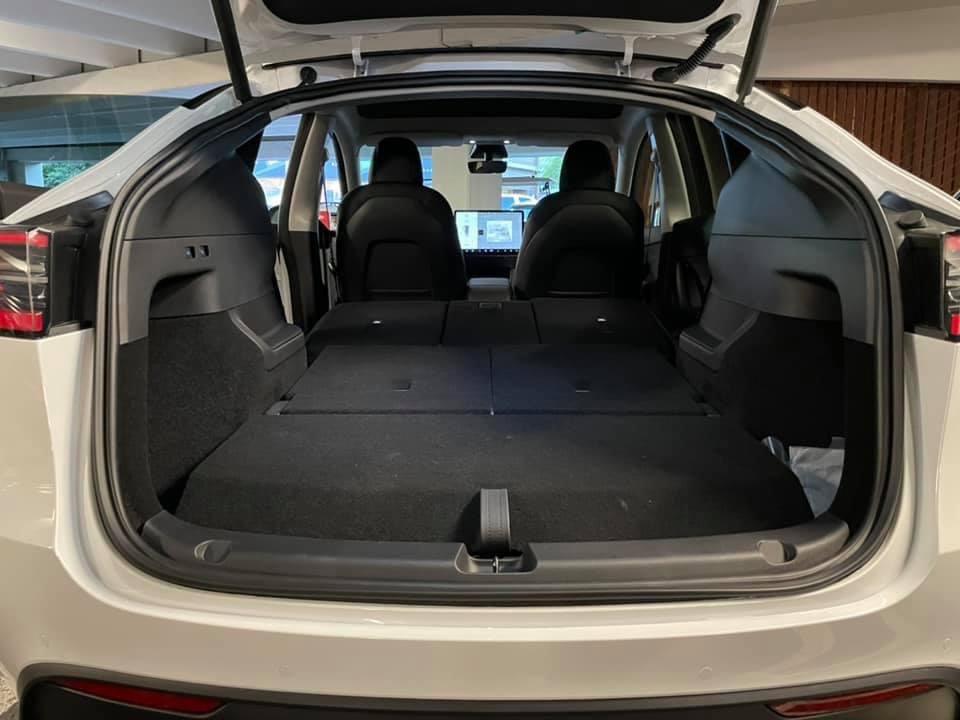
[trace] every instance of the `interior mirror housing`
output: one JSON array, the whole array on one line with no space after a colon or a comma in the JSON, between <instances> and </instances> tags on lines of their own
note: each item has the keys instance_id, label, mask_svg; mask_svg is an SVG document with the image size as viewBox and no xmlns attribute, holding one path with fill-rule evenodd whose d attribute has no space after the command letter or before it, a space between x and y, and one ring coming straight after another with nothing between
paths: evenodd
<instances>
[{"instance_id":1,"label":"interior mirror housing","mask_svg":"<svg viewBox=\"0 0 960 720\"><path fill-rule=\"evenodd\" d=\"M504 174L507 169L507 150L504 143L497 144L477 144L471 153L468 163L469 172L473 174Z\"/></svg>"}]
</instances>

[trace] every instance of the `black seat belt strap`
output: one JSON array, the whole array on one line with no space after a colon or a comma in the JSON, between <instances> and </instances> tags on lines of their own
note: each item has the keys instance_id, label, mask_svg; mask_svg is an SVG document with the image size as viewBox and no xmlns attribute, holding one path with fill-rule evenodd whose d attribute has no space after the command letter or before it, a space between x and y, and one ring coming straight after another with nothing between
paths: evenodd
<instances>
[{"instance_id":1,"label":"black seat belt strap","mask_svg":"<svg viewBox=\"0 0 960 720\"><path fill-rule=\"evenodd\" d=\"M485 557L501 557L511 554L510 514L508 493L508 489L480 489L480 519L478 536L475 551L479 555Z\"/></svg>"}]
</instances>

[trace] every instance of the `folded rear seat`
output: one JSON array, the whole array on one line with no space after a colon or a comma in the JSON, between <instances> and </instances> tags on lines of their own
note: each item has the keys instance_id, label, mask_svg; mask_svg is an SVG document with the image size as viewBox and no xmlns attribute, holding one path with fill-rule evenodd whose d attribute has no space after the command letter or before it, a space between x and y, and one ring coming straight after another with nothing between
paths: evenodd
<instances>
[{"instance_id":1,"label":"folded rear seat","mask_svg":"<svg viewBox=\"0 0 960 720\"><path fill-rule=\"evenodd\" d=\"M441 342L448 303L440 301L371 301L344 303L336 306L326 313L308 337L308 352L311 359L316 357L326 345L436 345Z\"/></svg>"},{"instance_id":2,"label":"folded rear seat","mask_svg":"<svg viewBox=\"0 0 960 720\"><path fill-rule=\"evenodd\" d=\"M654 346L665 337L647 306L640 300L609 298L575 299L571 298L540 298L532 302L541 342L545 344L610 344Z\"/></svg>"},{"instance_id":3,"label":"folded rear seat","mask_svg":"<svg viewBox=\"0 0 960 720\"><path fill-rule=\"evenodd\" d=\"M678 371L653 349L624 346L542 346L492 348L492 384L493 406L497 414L512 413L581 413L703 415L703 407L697 402L695 393Z\"/></svg>"},{"instance_id":4,"label":"folded rear seat","mask_svg":"<svg viewBox=\"0 0 960 720\"><path fill-rule=\"evenodd\" d=\"M328 346L287 395L292 398L283 409L284 414L353 413L491 413L490 369L489 350L484 348L410 347L384 346Z\"/></svg>"},{"instance_id":5,"label":"folded rear seat","mask_svg":"<svg viewBox=\"0 0 960 720\"><path fill-rule=\"evenodd\" d=\"M519 301L457 301L449 303L442 343L446 345L471 345L480 346L538 344L539 338L532 306L529 302Z\"/></svg>"}]
</instances>

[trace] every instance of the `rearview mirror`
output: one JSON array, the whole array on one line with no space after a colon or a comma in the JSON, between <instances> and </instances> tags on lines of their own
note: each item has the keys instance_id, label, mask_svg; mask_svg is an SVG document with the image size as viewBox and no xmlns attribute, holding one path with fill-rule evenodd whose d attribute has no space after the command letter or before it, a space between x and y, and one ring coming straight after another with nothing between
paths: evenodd
<instances>
[{"instance_id":1,"label":"rearview mirror","mask_svg":"<svg viewBox=\"0 0 960 720\"><path fill-rule=\"evenodd\" d=\"M471 174L504 174L507 169L507 150L505 144L477 144L471 153L468 163L468 169Z\"/></svg>"}]
</instances>

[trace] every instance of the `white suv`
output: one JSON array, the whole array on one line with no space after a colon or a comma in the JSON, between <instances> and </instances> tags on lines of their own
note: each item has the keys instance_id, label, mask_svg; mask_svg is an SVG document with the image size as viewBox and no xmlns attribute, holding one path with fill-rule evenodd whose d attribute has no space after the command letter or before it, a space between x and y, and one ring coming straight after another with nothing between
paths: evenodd
<instances>
[{"instance_id":1,"label":"white suv","mask_svg":"<svg viewBox=\"0 0 960 720\"><path fill-rule=\"evenodd\" d=\"M0 186L0 356L5 384L0 426L0 668L19 694L22 718L570 717L956 717L960 709L960 614L951 600L960 578L959 488L950 480L960 464L960 397L953 385L960 361L960 203L882 159L823 116L753 87L773 0L687 0L675 3L486 3L482 15L429 0L393 7L358 0L348 6L280 0L213 0L233 83L174 109L95 167L38 196L30 189ZM509 151L524 147L567 147L561 167L530 167L530 177L557 176L529 215L499 207ZM298 116L278 212L272 214L254 172L271 121ZM335 235L317 220L331 176L343 192ZM360 156L373 149L368 183L360 183ZM431 148L430 187L424 186L424 148Z\"/></svg>"}]
</instances>

